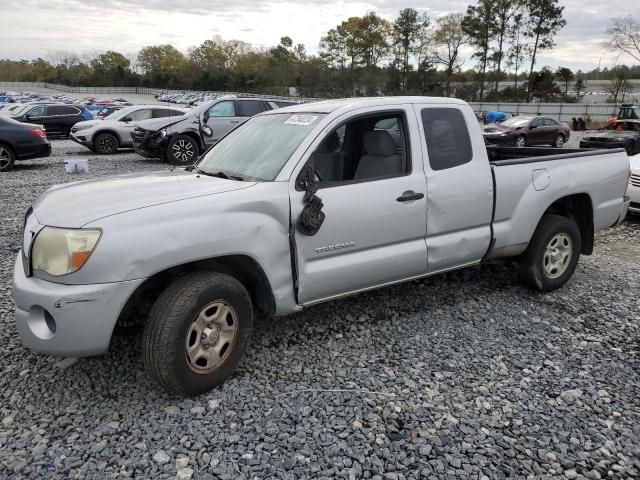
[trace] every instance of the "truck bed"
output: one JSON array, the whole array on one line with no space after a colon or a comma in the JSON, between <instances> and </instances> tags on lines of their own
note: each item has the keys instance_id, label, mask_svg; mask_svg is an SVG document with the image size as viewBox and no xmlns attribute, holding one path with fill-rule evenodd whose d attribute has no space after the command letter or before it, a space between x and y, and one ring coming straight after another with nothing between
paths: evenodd
<instances>
[{"instance_id":1,"label":"truck bed","mask_svg":"<svg viewBox=\"0 0 640 480\"><path fill-rule=\"evenodd\" d=\"M597 149L563 148L561 149L549 147L525 147L521 148L500 146L496 145L487 145L486 148L490 163L497 166L529 163L547 161L573 159L577 157L585 157L609 154L622 152L626 153L623 148L613 149Z\"/></svg>"},{"instance_id":2,"label":"truck bed","mask_svg":"<svg viewBox=\"0 0 640 480\"><path fill-rule=\"evenodd\" d=\"M624 149L605 149L601 150L587 149L525 148L487 146L494 183L493 242L491 256L514 256L524 251L540 219L556 200L571 196L575 201L579 201L585 215L593 219L593 230L597 231L615 224L621 211L629 161Z\"/></svg>"}]
</instances>

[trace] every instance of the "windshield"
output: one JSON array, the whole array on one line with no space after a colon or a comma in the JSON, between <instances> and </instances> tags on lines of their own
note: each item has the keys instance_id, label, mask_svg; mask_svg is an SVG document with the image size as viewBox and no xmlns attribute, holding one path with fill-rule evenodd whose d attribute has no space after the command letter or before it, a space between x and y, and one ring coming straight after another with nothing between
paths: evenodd
<instances>
[{"instance_id":1,"label":"windshield","mask_svg":"<svg viewBox=\"0 0 640 480\"><path fill-rule=\"evenodd\" d=\"M136 108L138 108L138 106L128 106L130 107L125 107L121 109L113 111L112 113L104 117L104 120L118 120Z\"/></svg>"},{"instance_id":2,"label":"windshield","mask_svg":"<svg viewBox=\"0 0 640 480\"><path fill-rule=\"evenodd\" d=\"M31 107L34 106L30 104L26 104L24 105L19 107L8 111L9 115L13 117L20 116L22 112L26 111L26 109Z\"/></svg>"},{"instance_id":3,"label":"windshield","mask_svg":"<svg viewBox=\"0 0 640 480\"><path fill-rule=\"evenodd\" d=\"M189 115L193 115L197 116L203 113L209 109L215 102L216 101L212 102L206 102L199 105L186 113Z\"/></svg>"},{"instance_id":4,"label":"windshield","mask_svg":"<svg viewBox=\"0 0 640 480\"><path fill-rule=\"evenodd\" d=\"M508 119L501 123L501 125L509 127L521 127L526 125L531 119L532 118L524 117L513 117Z\"/></svg>"},{"instance_id":5,"label":"windshield","mask_svg":"<svg viewBox=\"0 0 640 480\"><path fill-rule=\"evenodd\" d=\"M197 167L205 173L214 173L220 171L266 181L273 180L305 137L317 124L324 115L316 113L304 114L278 113L251 118L243 125L230 133L212 148L203 158Z\"/></svg>"}]
</instances>

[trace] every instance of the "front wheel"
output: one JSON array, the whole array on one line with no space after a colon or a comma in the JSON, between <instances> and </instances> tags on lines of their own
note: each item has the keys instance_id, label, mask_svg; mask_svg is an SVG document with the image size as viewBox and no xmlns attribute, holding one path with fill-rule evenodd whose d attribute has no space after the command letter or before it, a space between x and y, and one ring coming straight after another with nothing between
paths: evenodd
<instances>
[{"instance_id":1,"label":"front wheel","mask_svg":"<svg viewBox=\"0 0 640 480\"><path fill-rule=\"evenodd\" d=\"M152 308L143 335L144 362L146 370L155 382L171 393L182 396L202 393L222 384L235 370L248 345L253 324L253 312L251 299L245 287L236 279L228 275L209 272L195 272L180 277L162 293Z\"/></svg>"},{"instance_id":2,"label":"front wheel","mask_svg":"<svg viewBox=\"0 0 640 480\"><path fill-rule=\"evenodd\" d=\"M515 143L515 147L520 148L522 148L526 146L526 139L524 135L521 135L517 137Z\"/></svg>"},{"instance_id":3,"label":"front wheel","mask_svg":"<svg viewBox=\"0 0 640 480\"><path fill-rule=\"evenodd\" d=\"M554 144L555 147L558 148L562 148L564 144L564 137L562 134L558 134L555 139Z\"/></svg>"},{"instance_id":4,"label":"front wheel","mask_svg":"<svg viewBox=\"0 0 640 480\"><path fill-rule=\"evenodd\" d=\"M101 155L113 154L117 152L118 146L118 140L113 134L109 133L100 133L95 137L93 145L93 150L97 153Z\"/></svg>"},{"instance_id":5,"label":"front wheel","mask_svg":"<svg viewBox=\"0 0 640 480\"><path fill-rule=\"evenodd\" d=\"M519 275L522 282L531 288L543 291L551 291L562 287L572 275L577 265L581 250L581 235L578 227L573 220L563 216L555 215L545 215L540 222L530 242L528 247L520 261L519 270Z\"/></svg>"},{"instance_id":6,"label":"front wheel","mask_svg":"<svg viewBox=\"0 0 640 480\"><path fill-rule=\"evenodd\" d=\"M197 160L199 153L198 143L191 137L186 135L178 135L169 142L166 155L169 162L176 165L192 165Z\"/></svg>"}]
</instances>

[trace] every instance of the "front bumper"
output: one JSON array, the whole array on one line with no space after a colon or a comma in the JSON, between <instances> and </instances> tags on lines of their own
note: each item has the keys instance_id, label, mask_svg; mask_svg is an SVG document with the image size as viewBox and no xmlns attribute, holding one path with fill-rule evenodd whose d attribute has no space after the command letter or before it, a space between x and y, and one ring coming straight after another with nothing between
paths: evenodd
<instances>
[{"instance_id":1,"label":"front bumper","mask_svg":"<svg viewBox=\"0 0 640 480\"><path fill-rule=\"evenodd\" d=\"M81 133L76 132L72 132L70 135L71 140L75 142L88 148L92 147L92 142L90 137Z\"/></svg>"},{"instance_id":2,"label":"front bumper","mask_svg":"<svg viewBox=\"0 0 640 480\"><path fill-rule=\"evenodd\" d=\"M505 136L497 135L487 135L483 135L486 142L490 144L499 145L515 146L515 137L511 135L503 135Z\"/></svg>"},{"instance_id":3,"label":"front bumper","mask_svg":"<svg viewBox=\"0 0 640 480\"><path fill-rule=\"evenodd\" d=\"M64 285L26 276L22 264L22 253L19 252L14 269L13 294L16 306L15 321L22 343L27 347L37 352L63 356L83 357L102 354L107 350L115 324L127 301L144 279L113 283L85 285Z\"/></svg>"}]
</instances>

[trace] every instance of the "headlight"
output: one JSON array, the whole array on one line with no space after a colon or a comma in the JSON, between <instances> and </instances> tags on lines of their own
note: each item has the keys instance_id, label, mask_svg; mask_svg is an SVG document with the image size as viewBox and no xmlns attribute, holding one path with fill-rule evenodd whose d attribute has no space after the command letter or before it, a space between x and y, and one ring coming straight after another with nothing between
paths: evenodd
<instances>
[{"instance_id":1,"label":"headlight","mask_svg":"<svg viewBox=\"0 0 640 480\"><path fill-rule=\"evenodd\" d=\"M79 229L66 229L54 227L44 227L38 234L35 239L32 250L32 269L43 271L52 276L62 276L79 270L87 261L95 247L101 235L101 230Z\"/></svg>"},{"instance_id":2,"label":"headlight","mask_svg":"<svg viewBox=\"0 0 640 480\"><path fill-rule=\"evenodd\" d=\"M168 130L164 129L159 132L159 138L162 139L166 137L167 135L167 131Z\"/></svg>"},{"instance_id":3,"label":"headlight","mask_svg":"<svg viewBox=\"0 0 640 480\"><path fill-rule=\"evenodd\" d=\"M85 130L93 126L93 124L85 124L83 125L75 125L75 131L78 131Z\"/></svg>"}]
</instances>

